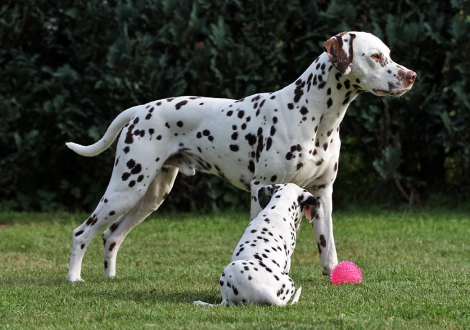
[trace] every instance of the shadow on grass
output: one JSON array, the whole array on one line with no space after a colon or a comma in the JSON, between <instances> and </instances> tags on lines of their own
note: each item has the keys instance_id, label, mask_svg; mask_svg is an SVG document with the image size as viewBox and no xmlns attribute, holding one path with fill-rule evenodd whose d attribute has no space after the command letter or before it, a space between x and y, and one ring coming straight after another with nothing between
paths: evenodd
<instances>
[{"instance_id":1,"label":"shadow on grass","mask_svg":"<svg viewBox=\"0 0 470 330\"><path fill-rule=\"evenodd\" d=\"M122 292L115 291L107 292L101 298L107 299L111 302L118 300L125 301L131 301L139 304L143 303L154 304L193 304L193 302L199 300L213 304L219 304L223 299L218 291L214 294L210 294L202 292L198 292L197 290L176 290L162 291L153 289L151 290L126 290ZM91 298L96 297L96 291L90 291L89 293Z\"/></svg>"},{"instance_id":2,"label":"shadow on grass","mask_svg":"<svg viewBox=\"0 0 470 330\"><path fill-rule=\"evenodd\" d=\"M99 298L109 300L110 302L119 301L132 301L136 303L159 304L191 304L198 299L209 303L218 304L222 301L219 291L215 294L209 294L196 290L185 290L184 288L158 289L152 288L138 290L140 289L129 290L124 287L134 285L132 282L116 280L105 279L97 281L92 280L78 283L70 283L66 281L66 277L60 278L35 278L34 275L19 277L13 277L0 280L0 285L5 286L14 286L18 288L30 288L60 295L71 295L92 300ZM120 290L116 290L114 284L119 284ZM140 283L135 283L135 285L143 285Z\"/></svg>"}]
</instances>

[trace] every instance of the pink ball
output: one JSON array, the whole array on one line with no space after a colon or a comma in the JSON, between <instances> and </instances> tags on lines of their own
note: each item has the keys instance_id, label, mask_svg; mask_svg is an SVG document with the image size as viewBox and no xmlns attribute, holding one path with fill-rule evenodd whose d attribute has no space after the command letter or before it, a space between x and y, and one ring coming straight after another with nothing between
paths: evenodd
<instances>
[{"instance_id":1,"label":"pink ball","mask_svg":"<svg viewBox=\"0 0 470 330\"><path fill-rule=\"evenodd\" d=\"M350 261L345 260L338 263L331 273L330 278L331 282L336 285L344 283L362 283L362 272L360 268L354 263Z\"/></svg>"}]
</instances>

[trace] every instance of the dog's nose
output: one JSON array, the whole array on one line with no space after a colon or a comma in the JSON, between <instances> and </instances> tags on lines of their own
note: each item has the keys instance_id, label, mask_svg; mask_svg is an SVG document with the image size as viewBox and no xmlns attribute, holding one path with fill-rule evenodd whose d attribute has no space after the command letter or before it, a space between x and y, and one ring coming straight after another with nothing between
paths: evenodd
<instances>
[{"instance_id":1,"label":"dog's nose","mask_svg":"<svg viewBox=\"0 0 470 330\"><path fill-rule=\"evenodd\" d=\"M412 82L414 82L416 80L417 74L414 72L410 70L409 69L406 73L406 78Z\"/></svg>"}]
</instances>

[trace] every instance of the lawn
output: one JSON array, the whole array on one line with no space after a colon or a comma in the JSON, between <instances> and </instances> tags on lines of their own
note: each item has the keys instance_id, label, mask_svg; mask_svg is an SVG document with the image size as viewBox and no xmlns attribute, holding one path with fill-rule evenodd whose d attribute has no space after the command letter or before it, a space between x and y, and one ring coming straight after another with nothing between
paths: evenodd
<instances>
[{"instance_id":1,"label":"lawn","mask_svg":"<svg viewBox=\"0 0 470 330\"><path fill-rule=\"evenodd\" d=\"M0 329L52 328L71 329L274 329L286 328L293 329L468 329L470 325L470 214L464 211L440 209L436 210L395 211L375 210L338 211L334 214L335 236L339 259L355 261L363 270L363 284L333 286L327 277L321 275L321 267L311 228L307 221L302 222L292 263L291 276L303 290L298 304L281 308L256 306L211 308L192 305L193 300L220 303L218 280L248 222L248 215L240 213L224 213L216 215L182 214L156 214L134 229L123 244L118 258L116 279L108 279L103 276L101 239L97 236L88 248L83 265L82 276L86 282L70 284L65 281L67 272L72 230L88 216L81 214L46 214L0 213Z\"/></svg>"}]
</instances>

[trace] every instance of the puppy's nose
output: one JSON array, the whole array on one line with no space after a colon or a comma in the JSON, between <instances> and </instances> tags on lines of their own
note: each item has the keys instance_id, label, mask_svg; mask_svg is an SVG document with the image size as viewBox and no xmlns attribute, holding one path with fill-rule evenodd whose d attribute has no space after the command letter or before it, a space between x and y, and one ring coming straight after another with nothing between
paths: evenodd
<instances>
[{"instance_id":1,"label":"puppy's nose","mask_svg":"<svg viewBox=\"0 0 470 330\"><path fill-rule=\"evenodd\" d=\"M414 72L410 70L409 69L406 73L406 78L412 82L414 82L416 80L417 74Z\"/></svg>"}]
</instances>

